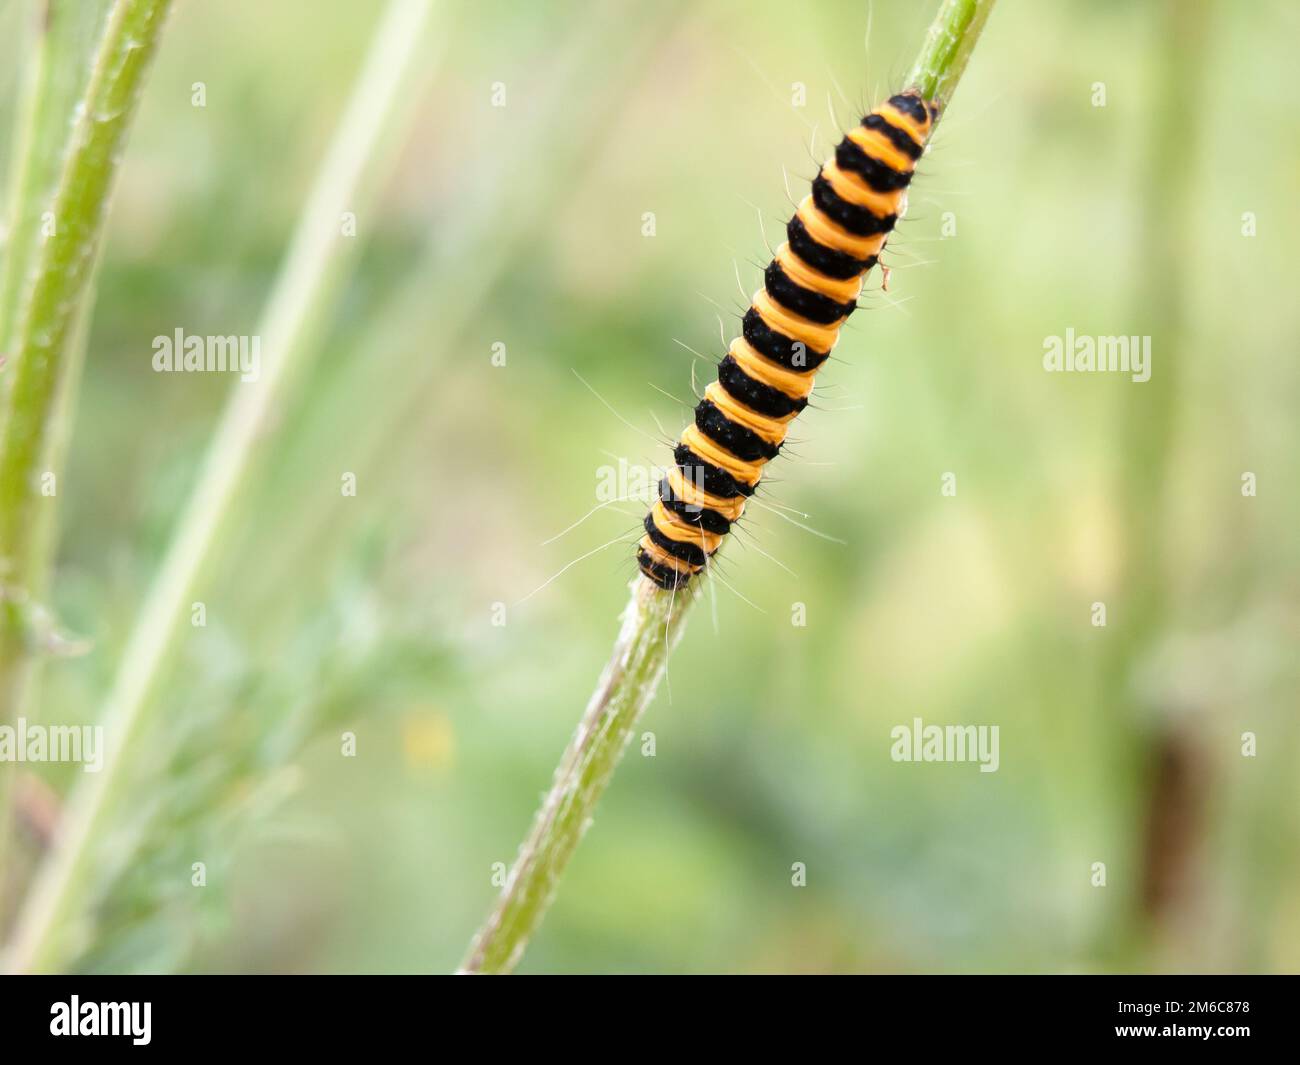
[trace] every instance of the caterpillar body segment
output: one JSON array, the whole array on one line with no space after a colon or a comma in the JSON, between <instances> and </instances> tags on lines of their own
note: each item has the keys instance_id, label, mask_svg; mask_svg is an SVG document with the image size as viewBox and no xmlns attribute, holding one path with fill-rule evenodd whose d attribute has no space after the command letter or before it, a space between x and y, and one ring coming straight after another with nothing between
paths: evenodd
<instances>
[{"instance_id":1,"label":"caterpillar body segment","mask_svg":"<svg viewBox=\"0 0 1300 1065\"><path fill-rule=\"evenodd\" d=\"M787 240L778 249L742 321L742 333L732 343L674 451L675 468L659 483L659 498L646 517L635 557L644 576L663 589L678 588L704 569L761 480L763 466L778 454L792 421L807 405L816 372L838 342L841 327L856 307L866 275L876 263L901 211L904 194L939 113L936 107L911 89L891 97L848 132L824 165L787 226Z\"/></svg>"}]
</instances>

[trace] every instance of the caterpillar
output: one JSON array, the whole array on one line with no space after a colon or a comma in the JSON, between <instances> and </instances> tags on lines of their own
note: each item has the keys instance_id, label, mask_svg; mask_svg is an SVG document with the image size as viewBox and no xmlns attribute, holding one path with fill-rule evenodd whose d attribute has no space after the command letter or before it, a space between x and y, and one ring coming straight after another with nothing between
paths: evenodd
<instances>
[{"instance_id":1,"label":"caterpillar","mask_svg":"<svg viewBox=\"0 0 1300 1065\"><path fill-rule=\"evenodd\" d=\"M840 328L856 308L866 275L877 262L902 209L907 187L938 115L938 107L913 90L904 90L875 109L844 137L812 182L812 188L787 225L787 237L764 272L764 284L743 316L741 336L734 338L673 452L675 467L659 482L659 498L648 511L635 555L641 573L665 590L684 586L705 567L755 491L765 464L778 455L791 422L807 406L815 375L838 341Z\"/></svg>"}]
</instances>

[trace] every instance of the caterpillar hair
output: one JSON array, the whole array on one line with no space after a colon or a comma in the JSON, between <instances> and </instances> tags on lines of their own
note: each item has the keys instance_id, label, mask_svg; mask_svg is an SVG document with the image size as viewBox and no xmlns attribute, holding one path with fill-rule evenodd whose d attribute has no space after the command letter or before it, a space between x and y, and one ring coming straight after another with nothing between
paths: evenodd
<instances>
[{"instance_id":1,"label":"caterpillar hair","mask_svg":"<svg viewBox=\"0 0 1300 1065\"><path fill-rule=\"evenodd\" d=\"M845 136L812 182L812 188L787 225L787 238L765 270L764 283L743 318L742 335L734 339L674 451L675 468L659 483L659 498L646 516L636 555L642 573L662 589L680 588L705 567L758 485L764 465L779 453L790 424L809 402L814 376L838 341L840 328L855 309L868 271L875 265L901 212L907 187L938 115L937 106L910 89L888 99Z\"/></svg>"}]
</instances>

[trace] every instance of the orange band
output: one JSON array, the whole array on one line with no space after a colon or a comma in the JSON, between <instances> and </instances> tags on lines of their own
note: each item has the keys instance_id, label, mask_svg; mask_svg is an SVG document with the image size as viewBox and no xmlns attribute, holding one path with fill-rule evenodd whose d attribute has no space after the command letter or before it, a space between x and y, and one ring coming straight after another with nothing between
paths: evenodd
<instances>
[{"instance_id":1,"label":"orange band","mask_svg":"<svg viewBox=\"0 0 1300 1065\"><path fill-rule=\"evenodd\" d=\"M847 132L847 137L860 147L868 156L900 173L911 173L914 168L914 161L906 154L895 146L884 132L859 126Z\"/></svg>"},{"instance_id":2,"label":"orange band","mask_svg":"<svg viewBox=\"0 0 1300 1065\"><path fill-rule=\"evenodd\" d=\"M744 511L745 497L739 496L728 498L716 496L706 491L693 480L685 477L680 467L675 467L668 474L669 485L675 498L690 506L714 510L730 521L737 521Z\"/></svg>"},{"instance_id":3,"label":"orange band","mask_svg":"<svg viewBox=\"0 0 1300 1065\"><path fill-rule=\"evenodd\" d=\"M892 103L887 101L875 110L888 123L908 133L918 144L925 145L930 129L930 122L928 118L924 126L920 125L909 115L896 108Z\"/></svg>"},{"instance_id":4,"label":"orange band","mask_svg":"<svg viewBox=\"0 0 1300 1065\"><path fill-rule=\"evenodd\" d=\"M820 325L790 311L775 301L765 289L757 291L753 298L753 307L769 327L818 352L828 352L835 346L839 336L839 324L843 319L833 325Z\"/></svg>"},{"instance_id":5,"label":"orange band","mask_svg":"<svg viewBox=\"0 0 1300 1065\"><path fill-rule=\"evenodd\" d=\"M699 430L696 425L692 424L682 433L681 442L700 458L722 470L748 487L756 485L761 477L762 461L749 462L738 458L718 445Z\"/></svg>"},{"instance_id":6,"label":"orange band","mask_svg":"<svg viewBox=\"0 0 1300 1065\"><path fill-rule=\"evenodd\" d=\"M779 446L785 438L788 428L788 422L794 418L793 413L782 419L776 419L754 411L735 400L726 390L719 381L713 381L706 387L705 398L712 402L729 420L748 429L770 445Z\"/></svg>"},{"instance_id":7,"label":"orange band","mask_svg":"<svg viewBox=\"0 0 1300 1065\"><path fill-rule=\"evenodd\" d=\"M793 400L803 399L812 393L813 385L813 372L800 373L780 366L762 355L741 336L732 341L729 352L736 364L750 377L781 392Z\"/></svg>"},{"instance_id":8,"label":"orange band","mask_svg":"<svg viewBox=\"0 0 1300 1065\"><path fill-rule=\"evenodd\" d=\"M865 237L852 234L827 218L817 209L810 194L798 207L797 216L815 241L857 259L864 260L878 254L885 244L886 234Z\"/></svg>"},{"instance_id":9,"label":"orange band","mask_svg":"<svg viewBox=\"0 0 1300 1065\"><path fill-rule=\"evenodd\" d=\"M835 193L848 202L865 208L879 219L898 212L898 207L903 195L903 190L879 192L869 187L861 177L848 171L842 170L834 160L828 160L822 169L822 174L827 180Z\"/></svg>"},{"instance_id":10,"label":"orange band","mask_svg":"<svg viewBox=\"0 0 1300 1065\"><path fill-rule=\"evenodd\" d=\"M640 546L651 558L656 564L673 570L679 574L693 575L701 571L702 567L679 559L662 548L647 534L640 540Z\"/></svg>"},{"instance_id":11,"label":"orange band","mask_svg":"<svg viewBox=\"0 0 1300 1065\"><path fill-rule=\"evenodd\" d=\"M722 534L710 532L695 524L686 522L677 515L665 508L662 501L657 501L652 509L653 522L660 533L673 541L692 544L700 547L707 555L716 551L722 540Z\"/></svg>"},{"instance_id":12,"label":"orange band","mask_svg":"<svg viewBox=\"0 0 1300 1065\"><path fill-rule=\"evenodd\" d=\"M783 243L777 251L775 259L789 278L799 285L841 303L856 301L860 296L863 282L861 276L847 279L835 279L821 273L810 266L791 250L788 243Z\"/></svg>"}]
</instances>

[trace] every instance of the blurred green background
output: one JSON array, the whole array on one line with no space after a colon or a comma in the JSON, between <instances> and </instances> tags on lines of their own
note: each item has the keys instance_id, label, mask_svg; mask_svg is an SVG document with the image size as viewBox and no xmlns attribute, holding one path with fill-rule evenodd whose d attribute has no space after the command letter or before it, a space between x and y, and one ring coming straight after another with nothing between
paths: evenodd
<instances>
[{"instance_id":1,"label":"blurred green background","mask_svg":"<svg viewBox=\"0 0 1300 1065\"><path fill-rule=\"evenodd\" d=\"M1295 971L1300 964L1298 436L1300 305L1293 295L1299 222L1294 3L1000 2L920 172L892 248L889 293L872 285L771 479L771 496L843 546L754 508L724 553L726 587L700 607L641 730L655 733L655 757L631 747L521 971ZM843 127L900 84L936 3L506 3L442 3L410 134L375 209L358 219L359 256L306 379L266 439L196 627L152 712L135 784L97 868L96 919L76 967L89 970L449 971L494 899L493 864L509 862L610 649L630 577L639 503L606 509L544 546L594 505L603 465L667 463L661 438L684 425L694 350L715 357L750 292L796 198ZM92 721L229 389L228 377L152 372L154 335L252 333L380 9L339 0L187 0L168 25L113 204L61 512L54 606L91 652L46 668L36 717ZM1000 726L1000 770L890 761L890 728L913 720ZM1152 335L1152 379L1043 372L1043 340L1065 332ZM24 2L0 9L0 128L10 128L22 66ZM570 561L621 535L526 602L522 599ZM56 766L45 779L62 792L77 772ZM190 887L193 861L208 863L208 887ZM356 733L357 757L340 757L341 732Z\"/></svg>"}]
</instances>

